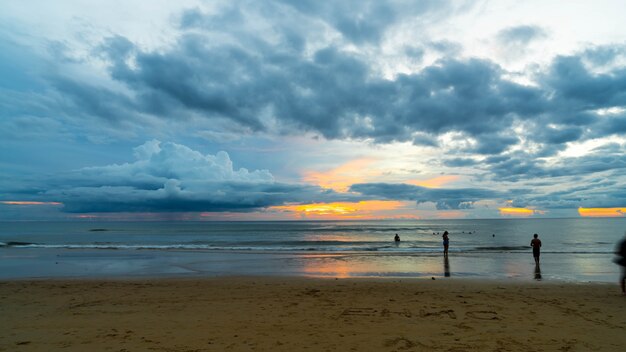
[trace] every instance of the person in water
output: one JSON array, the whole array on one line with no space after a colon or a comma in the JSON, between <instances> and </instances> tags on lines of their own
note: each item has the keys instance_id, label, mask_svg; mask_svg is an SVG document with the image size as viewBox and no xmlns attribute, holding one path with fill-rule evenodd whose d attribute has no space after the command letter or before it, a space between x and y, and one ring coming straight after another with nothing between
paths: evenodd
<instances>
[{"instance_id":1,"label":"person in water","mask_svg":"<svg viewBox=\"0 0 626 352\"><path fill-rule=\"evenodd\" d=\"M448 255L449 239L448 235L448 231L444 231L443 235L442 235L444 251L444 256L446 256Z\"/></svg>"},{"instance_id":2,"label":"person in water","mask_svg":"<svg viewBox=\"0 0 626 352\"><path fill-rule=\"evenodd\" d=\"M400 242L400 238L398 234L396 232L394 239L395 242Z\"/></svg>"},{"instance_id":3,"label":"person in water","mask_svg":"<svg viewBox=\"0 0 626 352\"><path fill-rule=\"evenodd\" d=\"M538 239L538 234L534 234L533 237L535 237L531 240L530 245L533 249L533 256L536 264L539 265L540 253L540 249L542 245L541 240Z\"/></svg>"}]
</instances>

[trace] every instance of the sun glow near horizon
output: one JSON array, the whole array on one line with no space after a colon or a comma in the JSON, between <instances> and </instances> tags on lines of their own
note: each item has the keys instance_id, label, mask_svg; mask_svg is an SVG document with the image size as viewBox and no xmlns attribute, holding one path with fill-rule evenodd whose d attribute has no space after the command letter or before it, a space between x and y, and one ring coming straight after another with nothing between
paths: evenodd
<instances>
[{"instance_id":1,"label":"sun glow near horizon","mask_svg":"<svg viewBox=\"0 0 626 352\"><path fill-rule=\"evenodd\" d=\"M324 172L312 171L306 171L303 177L304 181L310 183L318 185L323 188L332 189L338 192L343 193L347 192L351 185L357 183L364 182L368 179L379 175L380 172L370 168L370 165L376 161L376 159L370 158L362 158L350 161L333 169Z\"/></svg>"},{"instance_id":2,"label":"sun glow near horizon","mask_svg":"<svg viewBox=\"0 0 626 352\"><path fill-rule=\"evenodd\" d=\"M580 216L585 217L623 217L626 213L626 207L602 208L587 208L580 207L578 210Z\"/></svg>"},{"instance_id":3,"label":"sun glow near horizon","mask_svg":"<svg viewBox=\"0 0 626 352\"><path fill-rule=\"evenodd\" d=\"M16 201L12 200L14 201L0 201L0 203L7 205L54 205L52 206L62 205L62 203L60 202L52 202L32 201Z\"/></svg>"},{"instance_id":4,"label":"sun glow near horizon","mask_svg":"<svg viewBox=\"0 0 626 352\"><path fill-rule=\"evenodd\" d=\"M542 215L546 213L543 211L529 208L511 207L502 207L497 209L499 210L501 216L527 217L529 217L537 214L541 214Z\"/></svg>"},{"instance_id":5,"label":"sun glow near horizon","mask_svg":"<svg viewBox=\"0 0 626 352\"><path fill-rule=\"evenodd\" d=\"M420 218L409 206L413 204L412 202L380 200L369 200L371 201L349 202L319 203L292 205L275 206L270 208L270 210L286 213L292 213L294 217L300 218L337 220L344 219L357 219L370 220L384 218L409 218L416 219Z\"/></svg>"}]
</instances>

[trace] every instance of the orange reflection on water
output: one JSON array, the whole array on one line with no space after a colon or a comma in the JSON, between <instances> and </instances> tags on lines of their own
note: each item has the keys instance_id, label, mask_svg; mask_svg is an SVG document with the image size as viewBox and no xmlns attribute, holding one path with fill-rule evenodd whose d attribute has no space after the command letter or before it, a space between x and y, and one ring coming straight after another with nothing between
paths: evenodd
<instances>
[{"instance_id":1,"label":"orange reflection on water","mask_svg":"<svg viewBox=\"0 0 626 352\"><path fill-rule=\"evenodd\" d=\"M391 255L386 257L362 255L315 254L317 255L310 255L304 262L303 272L311 276L344 278L370 276L380 275L385 276L391 273L437 273L437 276L442 276L446 270L450 270L449 262L446 269L445 257L442 262L443 256L421 257L414 257L402 255Z\"/></svg>"},{"instance_id":2,"label":"orange reflection on water","mask_svg":"<svg viewBox=\"0 0 626 352\"><path fill-rule=\"evenodd\" d=\"M580 207L578 210L580 216L587 217L623 217L626 213L626 208L584 208Z\"/></svg>"},{"instance_id":3,"label":"orange reflection on water","mask_svg":"<svg viewBox=\"0 0 626 352\"><path fill-rule=\"evenodd\" d=\"M322 276L326 277L328 276L340 278L348 278L352 276L356 269L354 266L349 264L345 261L340 259L334 260L325 260L325 257L329 259L335 256L333 255L328 255L326 256L320 256L319 258L312 260L307 260L303 270L307 274L315 276Z\"/></svg>"}]
</instances>

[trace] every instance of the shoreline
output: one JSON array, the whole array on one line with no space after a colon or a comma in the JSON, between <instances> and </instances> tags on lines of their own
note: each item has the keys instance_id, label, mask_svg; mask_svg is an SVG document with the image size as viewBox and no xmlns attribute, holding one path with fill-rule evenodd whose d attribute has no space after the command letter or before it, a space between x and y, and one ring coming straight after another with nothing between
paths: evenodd
<instances>
[{"instance_id":1,"label":"shoreline","mask_svg":"<svg viewBox=\"0 0 626 352\"><path fill-rule=\"evenodd\" d=\"M546 253L542 255L542 263L537 273L531 253L452 253L446 258L440 254L359 253L278 253L202 251L150 250L49 249L31 248L7 249L3 247L0 251L0 280L56 279L71 278L170 278L182 277L205 278L231 276L267 276L288 277L292 276L334 278L428 278L432 277L441 278L448 276L453 279L467 278L521 281L533 281L539 273L543 281L570 282L615 282L620 274L619 267L613 263L611 254L577 253L558 254Z\"/></svg>"},{"instance_id":2,"label":"shoreline","mask_svg":"<svg viewBox=\"0 0 626 352\"><path fill-rule=\"evenodd\" d=\"M0 330L0 351L82 351L86 350L231 351L269 350L284 351L303 350L414 351L423 350L446 351L489 350L523 351L560 350L580 351L587 350L620 351L626 343L626 297L622 296L617 284L499 281L478 279L446 280L378 278L344 279L292 277L229 276L216 278L100 279L61 279L0 281L1 312L6 328Z\"/></svg>"}]
</instances>

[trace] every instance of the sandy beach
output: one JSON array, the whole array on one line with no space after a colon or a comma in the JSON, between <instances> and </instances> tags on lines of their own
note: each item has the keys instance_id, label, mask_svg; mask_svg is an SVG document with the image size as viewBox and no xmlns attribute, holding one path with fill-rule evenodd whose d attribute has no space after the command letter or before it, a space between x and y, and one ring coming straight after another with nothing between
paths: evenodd
<instances>
[{"instance_id":1,"label":"sandy beach","mask_svg":"<svg viewBox=\"0 0 626 352\"><path fill-rule=\"evenodd\" d=\"M621 296L617 285L603 284L452 280L334 279L240 277L234 278L127 280L72 280L6 281L0 283L0 351L347 351L617 351L622 351L626 342L626 297Z\"/></svg>"}]
</instances>

